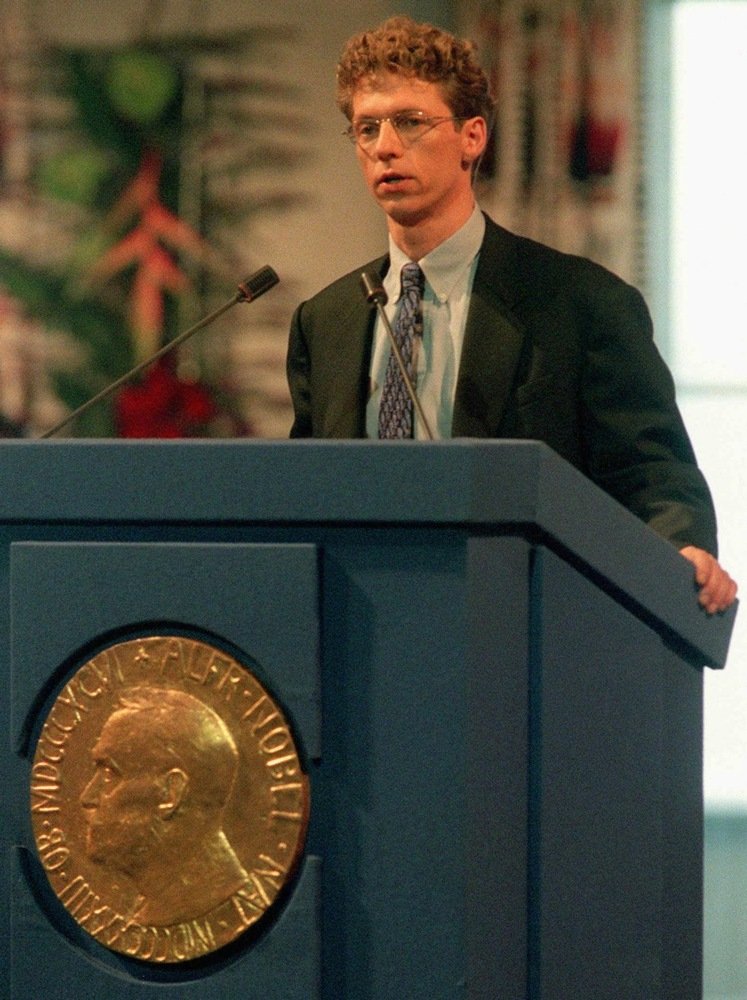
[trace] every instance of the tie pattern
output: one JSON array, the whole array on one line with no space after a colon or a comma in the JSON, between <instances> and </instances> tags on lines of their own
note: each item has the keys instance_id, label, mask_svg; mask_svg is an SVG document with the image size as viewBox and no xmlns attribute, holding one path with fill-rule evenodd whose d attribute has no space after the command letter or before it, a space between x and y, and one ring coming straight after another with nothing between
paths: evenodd
<instances>
[{"instance_id":1,"label":"tie pattern","mask_svg":"<svg viewBox=\"0 0 747 1000\"><path fill-rule=\"evenodd\" d=\"M411 262L402 267L401 276L402 297L399 311L393 329L394 338L400 350L410 379L414 382L413 362L415 338L422 337L422 301L424 286L424 274L417 263ZM413 404L393 350L389 358L385 375L379 412L379 438L398 439L413 437Z\"/></svg>"}]
</instances>

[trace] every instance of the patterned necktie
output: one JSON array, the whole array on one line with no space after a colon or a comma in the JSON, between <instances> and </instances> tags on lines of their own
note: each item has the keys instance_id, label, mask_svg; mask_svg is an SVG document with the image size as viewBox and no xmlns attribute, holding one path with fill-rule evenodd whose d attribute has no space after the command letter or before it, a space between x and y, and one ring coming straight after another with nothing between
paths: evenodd
<instances>
[{"instance_id":1,"label":"patterned necktie","mask_svg":"<svg viewBox=\"0 0 747 1000\"><path fill-rule=\"evenodd\" d=\"M424 285L424 274L417 263L411 262L403 266L401 273L402 293L400 308L393 329L395 340L400 349L410 379L414 382L413 358L415 337L422 337L422 300ZM393 350L390 355L385 375L379 412L379 438L400 439L413 437L413 404Z\"/></svg>"}]
</instances>

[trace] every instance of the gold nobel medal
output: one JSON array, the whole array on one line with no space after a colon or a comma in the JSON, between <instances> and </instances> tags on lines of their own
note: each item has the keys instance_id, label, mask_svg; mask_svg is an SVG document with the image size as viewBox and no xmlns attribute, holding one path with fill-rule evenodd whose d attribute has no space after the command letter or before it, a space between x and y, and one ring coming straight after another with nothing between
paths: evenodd
<instances>
[{"instance_id":1,"label":"gold nobel medal","mask_svg":"<svg viewBox=\"0 0 747 1000\"><path fill-rule=\"evenodd\" d=\"M30 785L31 818L38 854L54 893L79 925L103 946L144 962L177 963L198 959L228 944L265 916L294 871L303 848L309 811L309 790L290 728L280 709L251 672L216 646L180 636L149 636L109 646L77 670L59 694L43 724L35 752Z\"/></svg>"}]
</instances>

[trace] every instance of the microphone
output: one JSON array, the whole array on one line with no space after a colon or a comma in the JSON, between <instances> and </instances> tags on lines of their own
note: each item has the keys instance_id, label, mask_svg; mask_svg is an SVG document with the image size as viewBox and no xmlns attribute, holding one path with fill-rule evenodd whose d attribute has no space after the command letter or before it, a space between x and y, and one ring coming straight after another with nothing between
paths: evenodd
<instances>
[{"instance_id":1,"label":"microphone","mask_svg":"<svg viewBox=\"0 0 747 1000\"><path fill-rule=\"evenodd\" d=\"M425 431L428 440L433 441L433 435L403 358L384 308L387 302L387 295L383 285L368 272L363 271L360 276L361 285L365 299L370 305L375 305L391 344L392 349L404 381L407 391Z\"/></svg>"},{"instance_id":2,"label":"microphone","mask_svg":"<svg viewBox=\"0 0 747 1000\"><path fill-rule=\"evenodd\" d=\"M44 440L51 437L73 420L110 395L132 378L181 344L194 334L207 326L239 302L251 302L279 283L278 274L269 266L264 266L241 282L237 287L237 291L231 299L172 340L158 351L123 375L65 417L38 437Z\"/></svg>"}]
</instances>

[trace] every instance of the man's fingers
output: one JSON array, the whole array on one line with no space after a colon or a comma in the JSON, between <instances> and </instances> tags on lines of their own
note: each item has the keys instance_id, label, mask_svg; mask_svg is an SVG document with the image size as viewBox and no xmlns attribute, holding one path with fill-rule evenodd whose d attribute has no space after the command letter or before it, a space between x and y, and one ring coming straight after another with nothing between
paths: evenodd
<instances>
[{"instance_id":1,"label":"man's fingers","mask_svg":"<svg viewBox=\"0 0 747 1000\"><path fill-rule=\"evenodd\" d=\"M707 612L711 614L726 610L735 600L737 592L737 584L710 553L693 546L687 546L680 550L681 554L695 567L695 581L700 589L699 602Z\"/></svg>"}]
</instances>

